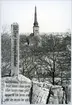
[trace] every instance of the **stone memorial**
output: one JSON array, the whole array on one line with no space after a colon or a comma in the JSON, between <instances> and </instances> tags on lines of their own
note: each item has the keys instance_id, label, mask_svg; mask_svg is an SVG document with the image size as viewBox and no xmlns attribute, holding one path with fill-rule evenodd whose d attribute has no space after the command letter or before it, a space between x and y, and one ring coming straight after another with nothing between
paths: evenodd
<instances>
[{"instance_id":1,"label":"stone memorial","mask_svg":"<svg viewBox=\"0 0 72 105\"><path fill-rule=\"evenodd\" d=\"M1 80L1 104L8 104L6 105L15 104L30 103L29 100L30 97L29 96L31 85L31 80L20 74L19 73L19 27L17 23L13 23L11 26L11 75L8 77L3 77Z\"/></svg>"},{"instance_id":2,"label":"stone memorial","mask_svg":"<svg viewBox=\"0 0 72 105\"><path fill-rule=\"evenodd\" d=\"M14 76L19 74L19 25L17 23L13 23L11 26L11 76Z\"/></svg>"},{"instance_id":3,"label":"stone memorial","mask_svg":"<svg viewBox=\"0 0 72 105\"><path fill-rule=\"evenodd\" d=\"M45 87L43 87L43 85L39 83L34 83L33 86L33 91L32 100L32 104L62 104L62 102L65 103L65 99L63 99L63 90L61 86L54 85L54 86L50 84L49 86L49 83L47 88ZM48 98L48 103L47 101ZM50 89L51 89L51 90L50 91Z\"/></svg>"},{"instance_id":4,"label":"stone memorial","mask_svg":"<svg viewBox=\"0 0 72 105\"><path fill-rule=\"evenodd\" d=\"M29 100L29 96L31 85L31 81L27 78L21 75L19 75L19 77L14 76L16 77L6 77L2 78L1 85L1 103L4 104L12 104L13 102L13 104L17 103L15 104L26 103L30 103Z\"/></svg>"},{"instance_id":5,"label":"stone memorial","mask_svg":"<svg viewBox=\"0 0 72 105\"><path fill-rule=\"evenodd\" d=\"M49 89L44 88L39 86L36 84L34 84L33 87L33 91L32 100L32 104L45 104L46 102L47 97L49 93Z\"/></svg>"},{"instance_id":6,"label":"stone memorial","mask_svg":"<svg viewBox=\"0 0 72 105\"><path fill-rule=\"evenodd\" d=\"M63 90L61 86L55 86L57 85L53 86L52 87L51 89L54 95L51 95L50 99L49 100L49 104L62 104L63 94Z\"/></svg>"}]
</instances>

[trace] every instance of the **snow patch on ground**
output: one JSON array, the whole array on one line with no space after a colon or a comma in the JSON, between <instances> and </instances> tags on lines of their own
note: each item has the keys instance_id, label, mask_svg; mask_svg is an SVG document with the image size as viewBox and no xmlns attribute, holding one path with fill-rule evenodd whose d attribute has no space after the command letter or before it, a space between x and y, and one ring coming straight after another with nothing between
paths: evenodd
<instances>
[{"instance_id":1,"label":"snow patch on ground","mask_svg":"<svg viewBox=\"0 0 72 105\"><path fill-rule=\"evenodd\" d=\"M28 78L20 74L19 73L18 80L21 81L31 82L32 81Z\"/></svg>"},{"instance_id":2,"label":"snow patch on ground","mask_svg":"<svg viewBox=\"0 0 72 105\"><path fill-rule=\"evenodd\" d=\"M30 82L32 81L28 78L20 74L18 76L8 77L3 77L2 80L7 81L11 80L14 81L21 81Z\"/></svg>"}]
</instances>

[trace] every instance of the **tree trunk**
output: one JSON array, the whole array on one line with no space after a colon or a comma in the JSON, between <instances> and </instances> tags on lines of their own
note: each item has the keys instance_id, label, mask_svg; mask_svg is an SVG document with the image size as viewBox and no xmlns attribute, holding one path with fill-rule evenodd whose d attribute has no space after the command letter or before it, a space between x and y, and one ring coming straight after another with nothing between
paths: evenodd
<instances>
[{"instance_id":1,"label":"tree trunk","mask_svg":"<svg viewBox=\"0 0 72 105\"><path fill-rule=\"evenodd\" d=\"M32 104L32 100L33 90L33 81L32 84L30 91L29 98L30 104Z\"/></svg>"},{"instance_id":2,"label":"tree trunk","mask_svg":"<svg viewBox=\"0 0 72 105\"><path fill-rule=\"evenodd\" d=\"M68 90L66 85L65 90L65 103L68 104L67 100L67 96L68 92L67 90Z\"/></svg>"},{"instance_id":3,"label":"tree trunk","mask_svg":"<svg viewBox=\"0 0 72 105\"><path fill-rule=\"evenodd\" d=\"M24 71L24 65L23 68L23 76L25 72L24 73L25 69Z\"/></svg>"},{"instance_id":4,"label":"tree trunk","mask_svg":"<svg viewBox=\"0 0 72 105\"><path fill-rule=\"evenodd\" d=\"M54 73L53 71L53 75L52 80L53 78L52 82L53 81L52 83L54 86L55 82L54 78L55 80Z\"/></svg>"},{"instance_id":5,"label":"tree trunk","mask_svg":"<svg viewBox=\"0 0 72 105\"><path fill-rule=\"evenodd\" d=\"M53 82L52 82L54 86L55 82L55 60L53 60L53 74L52 76Z\"/></svg>"},{"instance_id":6,"label":"tree trunk","mask_svg":"<svg viewBox=\"0 0 72 105\"><path fill-rule=\"evenodd\" d=\"M62 71L61 73L61 87L63 83L62 75Z\"/></svg>"}]
</instances>

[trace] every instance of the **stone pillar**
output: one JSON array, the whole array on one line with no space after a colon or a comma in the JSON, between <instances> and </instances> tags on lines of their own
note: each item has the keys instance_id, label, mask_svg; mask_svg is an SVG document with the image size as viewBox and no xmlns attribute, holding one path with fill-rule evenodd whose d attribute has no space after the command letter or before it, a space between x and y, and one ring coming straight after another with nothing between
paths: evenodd
<instances>
[{"instance_id":1,"label":"stone pillar","mask_svg":"<svg viewBox=\"0 0 72 105\"><path fill-rule=\"evenodd\" d=\"M13 23L11 26L11 76L18 76L19 72L19 25L17 23Z\"/></svg>"}]
</instances>

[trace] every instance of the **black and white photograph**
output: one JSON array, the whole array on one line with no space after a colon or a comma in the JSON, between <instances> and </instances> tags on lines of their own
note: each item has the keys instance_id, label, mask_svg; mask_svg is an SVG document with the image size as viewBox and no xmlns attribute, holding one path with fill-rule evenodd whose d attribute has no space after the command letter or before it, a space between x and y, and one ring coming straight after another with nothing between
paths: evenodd
<instances>
[{"instance_id":1,"label":"black and white photograph","mask_svg":"<svg viewBox=\"0 0 72 105\"><path fill-rule=\"evenodd\" d=\"M1 78L0 76L1 84L1 97L0 95L1 100L0 104L3 105L15 105L40 104L71 104L71 17L71 9L72 5L71 4L71 0L1 0L0 3L1 6L0 9L1 14L0 17L1 40Z\"/></svg>"}]
</instances>

